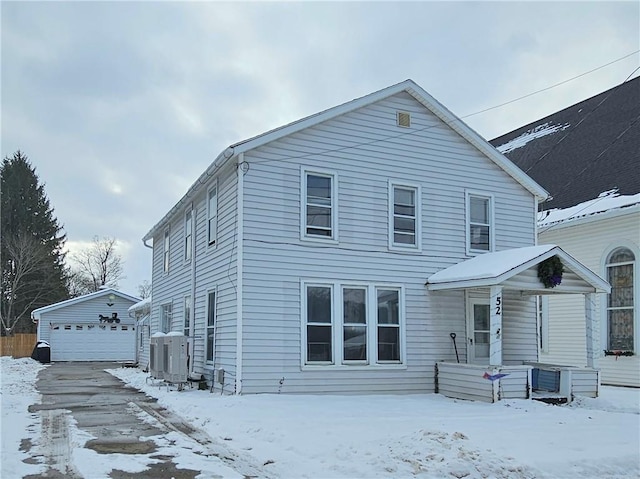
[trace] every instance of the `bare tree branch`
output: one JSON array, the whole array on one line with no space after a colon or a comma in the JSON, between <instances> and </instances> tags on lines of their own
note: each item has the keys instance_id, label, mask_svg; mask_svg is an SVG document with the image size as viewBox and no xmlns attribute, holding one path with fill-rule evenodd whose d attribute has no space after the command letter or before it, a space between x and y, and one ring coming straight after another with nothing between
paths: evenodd
<instances>
[{"instance_id":1,"label":"bare tree branch","mask_svg":"<svg viewBox=\"0 0 640 479\"><path fill-rule=\"evenodd\" d=\"M69 289L75 293L84 294L97 291L104 286L117 288L119 280L123 279L123 262L121 256L116 253L116 239L105 237L101 239L96 235L88 248L71 254L70 258L71 264L69 275L70 280Z\"/></svg>"}]
</instances>

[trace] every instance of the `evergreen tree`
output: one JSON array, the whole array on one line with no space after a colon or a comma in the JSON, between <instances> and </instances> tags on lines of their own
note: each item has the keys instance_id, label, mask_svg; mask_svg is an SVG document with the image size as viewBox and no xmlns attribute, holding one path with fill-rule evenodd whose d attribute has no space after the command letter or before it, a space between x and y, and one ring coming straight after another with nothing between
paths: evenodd
<instances>
[{"instance_id":1,"label":"evergreen tree","mask_svg":"<svg viewBox=\"0 0 640 479\"><path fill-rule=\"evenodd\" d=\"M69 297L65 273L63 249L66 238L54 215L45 191L27 157L18 150L11 158L5 157L0 170L0 235L1 295L0 318L2 326L2 335L18 332L35 332L35 326L31 321L30 314L34 309L67 299Z\"/></svg>"}]
</instances>

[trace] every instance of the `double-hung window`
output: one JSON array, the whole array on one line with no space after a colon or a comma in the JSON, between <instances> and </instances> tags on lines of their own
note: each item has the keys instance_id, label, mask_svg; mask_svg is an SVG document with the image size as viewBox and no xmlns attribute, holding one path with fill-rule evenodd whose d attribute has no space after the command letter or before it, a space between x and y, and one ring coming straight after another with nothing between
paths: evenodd
<instances>
[{"instance_id":1,"label":"double-hung window","mask_svg":"<svg viewBox=\"0 0 640 479\"><path fill-rule=\"evenodd\" d=\"M418 186L409 186L390 182L389 187L389 246L392 248L403 248L420 249L420 190Z\"/></svg>"},{"instance_id":2,"label":"double-hung window","mask_svg":"<svg viewBox=\"0 0 640 479\"><path fill-rule=\"evenodd\" d=\"M185 214L184 225L184 260L189 261L191 260L193 244L193 210L189 209Z\"/></svg>"},{"instance_id":3,"label":"double-hung window","mask_svg":"<svg viewBox=\"0 0 640 479\"><path fill-rule=\"evenodd\" d=\"M161 305L160 310L160 329L162 333L167 333L171 331L172 313L172 303Z\"/></svg>"},{"instance_id":4,"label":"double-hung window","mask_svg":"<svg viewBox=\"0 0 640 479\"><path fill-rule=\"evenodd\" d=\"M358 287L345 287L342 289L343 303L343 362L357 361L362 362L367 362L367 292L366 288Z\"/></svg>"},{"instance_id":5,"label":"double-hung window","mask_svg":"<svg viewBox=\"0 0 640 479\"><path fill-rule=\"evenodd\" d=\"M217 226L218 206L217 189L217 185L212 186L207 193L208 205L207 214L208 244L213 246L216 242L217 236Z\"/></svg>"},{"instance_id":6,"label":"double-hung window","mask_svg":"<svg viewBox=\"0 0 640 479\"><path fill-rule=\"evenodd\" d=\"M469 193L467 195L467 246L468 252L485 252L493 250L493 231L492 222L493 215L492 196Z\"/></svg>"},{"instance_id":7,"label":"double-hung window","mask_svg":"<svg viewBox=\"0 0 640 479\"><path fill-rule=\"evenodd\" d=\"M615 250L609 255L606 266L607 274L607 280L612 288L607 301L607 350L634 351L634 273L635 257L632 251L623 247Z\"/></svg>"},{"instance_id":8,"label":"double-hung window","mask_svg":"<svg viewBox=\"0 0 640 479\"><path fill-rule=\"evenodd\" d=\"M400 292L396 289L384 289L380 288L376 289L377 299L377 332L378 362L400 362Z\"/></svg>"},{"instance_id":9,"label":"double-hung window","mask_svg":"<svg viewBox=\"0 0 640 479\"><path fill-rule=\"evenodd\" d=\"M191 313L191 296L185 296L184 299L183 309L184 321L183 327L184 335L189 336L190 335Z\"/></svg>"},{"instance_id":10,"label":"double-hung window","mask_svg":"<svg viewBox=\"0 0 640 479\"><path fill-rule=\"evenodd\" d=\"M373 284L354 284L335 282L325 283L303 283L303 366L360 367L374 367L403 364L404 323L401 288L397 287L380 286Z\"/></svg>"},{"instance_id":11,"label":"double-hung window","mask_svg":"<svg viewBox=\"0 0 640 479\"><path fill-rule=\"evenodd\" d=\"M333 329L332 286L322 286L306 285L306 314L307 362L320 363L333 363L333 350L332 343Z\"/></svg>"},{"instance_id":12,"label":"double-hung window","mask_svg":"<svg viewBox=\"0 0 640 479\"><path fill-rule=\"evenodd\" d=\"M302 200L303 209L301 213L303 232L302 238L311 238L328 239L333 240L337 239L336 222L337 215L336 206L336 176L332 173L324 173L307 171L303 170L302 189Z\"/></svg>"},{"instance_id":13,"label":"double-hung window","mask_svg":"<svg viewBox=\"0 0 640 479\"><path fill-rule=\"evenodd\" d=\"M206 336L206 362L213 362L214 358L215 340L216 307L216 295L215 291L209 291L207 299L207 313Z\"/></svg>"},{"instance_id":14,"label":"double-hung window","mask_svg":"<svg viewBox=\"0 0 640 479\"><path fill-rule=\"evenodd\" d=\"M164 230L163 243L163 272L168 274L169 270L170 248L170 233L169 229Z\"/></svg>"}]
</instances>

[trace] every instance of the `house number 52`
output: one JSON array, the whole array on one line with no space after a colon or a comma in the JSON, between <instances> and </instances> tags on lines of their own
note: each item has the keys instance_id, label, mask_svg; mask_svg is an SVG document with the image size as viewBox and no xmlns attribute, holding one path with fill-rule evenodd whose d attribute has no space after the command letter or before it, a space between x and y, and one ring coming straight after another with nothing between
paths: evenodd
<instances>
[{"instance_id":1,"label":"house number 52","mask_svg":"<svg viewBox=\"0 0 640 479\"><path fill-rule=\"evenodd\" d=\"M497 296L496 298L495 305L495 314L497 315L501 315L501 296Z\"/></svg>"}]
</instances>

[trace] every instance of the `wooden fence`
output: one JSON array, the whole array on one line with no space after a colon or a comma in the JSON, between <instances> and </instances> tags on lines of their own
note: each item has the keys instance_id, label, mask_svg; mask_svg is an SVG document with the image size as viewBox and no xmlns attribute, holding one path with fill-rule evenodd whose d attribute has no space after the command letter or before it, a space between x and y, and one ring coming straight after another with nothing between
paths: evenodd
<instances>
[{"instance_id":1,"label":"wooden fence","mask_svg":"<svg viewBox=\"0 0 640 479\"><path fill-rule=\"evenodd\" d=\"M20 333L10 336L0 337L0 356L11 356L14 358L30 357L36 344L37 338L37 334L21 334Z\"/></svg>"}]
</instances>

